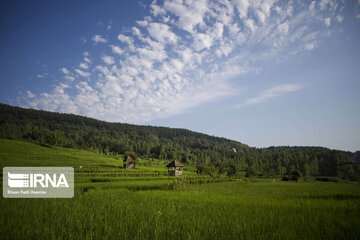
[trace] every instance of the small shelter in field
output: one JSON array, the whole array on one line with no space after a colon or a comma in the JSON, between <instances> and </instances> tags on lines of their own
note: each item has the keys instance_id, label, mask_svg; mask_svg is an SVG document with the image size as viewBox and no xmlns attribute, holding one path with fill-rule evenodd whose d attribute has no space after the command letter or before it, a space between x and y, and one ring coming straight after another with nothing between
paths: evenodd
<instances>
[{"instance_id":1,"label":"small shelter in field","mask_svg":"<svg viewBox=\"0 0 360 240\"><path fill-rule=\"evenodd\" d=\"M128 156L125 156L124 160L123 161L123 168L126 169L134 169L135 165L135 161L132 157Z\"/></svg>"},{"instance_id":2,"label":"small shelter in field","mask_svg":"<svg viewBox=\"0 0 360 240\"><path fill-rule=\"evenodd\" d=\"M168 172L169 176L178 176L182 175L182 167L183 167L185 166L181 163L175 160L173 160L173 161L169 163L166 167L168 168Z\"/></svg>"},{"instance_id":3,"label":"small shelter in field","mask_svg":"<svg viewBox=\"0 0 360 240\"><path fill-rule=\"evenodd\" d=\"M356 151L355 154L353 163L356 164L360 164L360 151Z\"/></svg>"}]
</instances>

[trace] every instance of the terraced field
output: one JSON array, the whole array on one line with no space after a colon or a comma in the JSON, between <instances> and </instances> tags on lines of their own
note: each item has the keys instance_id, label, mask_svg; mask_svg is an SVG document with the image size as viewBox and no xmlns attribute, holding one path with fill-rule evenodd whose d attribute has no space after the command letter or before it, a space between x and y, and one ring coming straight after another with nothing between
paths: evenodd
<instances>
[{"instance_id":1,"label":"terraced field","mask_svg":"<svg viewBox=\"0 0 360 240\"><path fill-rule=\"evenodd\" d=\"M0 157L2 166L72 166L76 169L75 178L75 196L71 199L9 199L1 198L0 203L1 210L0 219L0 239L360 239L360 183L304 182L282 182L277 179L247 179L213 178L196 175L190 166L184 177L166 177L166 170L157 163L152 166L143 166L137 170L126 170L121 168L120 156L106 156L85 151L59 148L49 148L19 141L0 140ZM147 160L149 165L153 161Z\"/></svg>"}]
</instances>

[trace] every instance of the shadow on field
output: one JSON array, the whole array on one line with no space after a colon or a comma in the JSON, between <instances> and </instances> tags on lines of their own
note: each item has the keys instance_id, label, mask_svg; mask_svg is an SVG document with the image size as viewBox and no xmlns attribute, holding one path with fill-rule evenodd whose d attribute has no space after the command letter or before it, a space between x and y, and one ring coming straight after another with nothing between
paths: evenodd
<instances>
[{"instance_id":1,"label":"shadow on field","mask_svg":"<svg viewBox=\"0 0 360 240\"><path fill-rule=\"evenodd\" d=\"M80 189L81 193L84 194L88 192L90 190L92 190L96 188L94 187L83 187L81 188Z\"/></svg>"},{"instance_id":2,"label":"shadow on field","mask_svg":"<svg viewBox=\"0 0 360 240\"><path fill-rule=\"evenodd\" d=\"M119 166L111 165L99 165L100 167L107 168L121 168Z\"/></svg>"},{"instance_id":3,"label":"shadow on field","mask_svg":"<svg viewBox=\"0 0 360 240\"><path fill-rule=\"evenodd\" d=\"M86 194L90 191L96 190L100 190L119 189L126 189L130 191L139 191L158 190L167 191L175 189L173 184L165 184L163 185L144 185L124 186L104 186L92 187L94 186L81 187L80 190L81 194Z\"/></svg>"},{"instance_id":4,"label":"shadow on field","mask_svg":"<svg viewBox=\"0 0 360 240\"><path fill-rule=\"evenodd\" d=\"M360 196L356 195L348 194L332 194L330 195L326 195L308 196L304 196L304 198L309 199L327 200L360 200Z\"/></svg>"},{"instance_id":5,"label":"shadow on field","mask_svg":"<svg viewBox=\"0 0 360 240\"><path fill-rule=\"evenodd\" d=\"M132 186L124 187L127 189L131 191L138 191L155 190L163 190L165 191L170 190L172 189L172 185L170 186Z\"/></svg>"},{"instance_id":6,"label":"shadow on field","mask_svg":"<svg viewBox=\"0 0 360 240\"><path fill-rule=\"evenodd\" d=\"M111 180L109 179L104 179L94 178L89 180L92 182L111 182Z\"/></svg>"}]
</instances>

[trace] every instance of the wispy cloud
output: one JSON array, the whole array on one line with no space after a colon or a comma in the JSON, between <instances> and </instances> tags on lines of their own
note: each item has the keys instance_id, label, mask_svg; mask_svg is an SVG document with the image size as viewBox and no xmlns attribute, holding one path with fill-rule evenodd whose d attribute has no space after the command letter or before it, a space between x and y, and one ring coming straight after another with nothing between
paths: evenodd
<instances>
[{"instance_id":1,"label":"wispy cloud","mask_svg":"<svg viewBox=\"0 0 360 240\"><path fill-rule=\"evenodd\" d=\"M70 74L69 70L66 68L62 68L59 70L65 74Z\"/></svg>"},{"instance_id":2,"label":"wispy cloud","mask_svg":"<svg viewBox=\"0 0 360 240\"><path fill-rule=\"evenodd\" d=\"M35 96L32 92L28 90L27 92L26 90L26 93L27 97L31 99L32 98L36 97Z\"/></svg>"},{"instance_id":3,"label":"wispy cloud","mask_svg":"<svg viewBox=\"0 0 360 240\"><path fill-rule=\"evenodd\" d=\"M302 89L304 87L300 84L286 84L282 85L276 86L275 87L262 91L256 97L250 98L249 98L242 103L236 106L236 108L240 108L245 107L251 105L263 103L268 101L274 98L279 97L287 93L298 91Z\"/></svg>"},{"instance_id":4,"label":"wispy cloud","mask_svg":"<svg viewBox=\"0 0 360 240\"><path fill-rule=\"evenodd\" d=\"M74 71L79 75L83 77L89 77L90 75L90 73L79 69L75 69Z\"/></svg>"},{"instance_id":5,"label":"wispy cloud","mask_svg":"<svg viewBox=\"0 0 360 240\"><path fill-rule=\"evenodd\" d=\"M47 68L47 65L37 60L36 63L40 65L41 67L46 68Z\"/></svg>"},{"instance_id":6,"label":"wispy cloud","mask_svg":"<svg viewBox=\"0 0 360 240\"><path fill-rule=\"evenodd\" d=\"M111 56L104 55L101 57L104 62L109 65L111 65L115 63L114 58Z\"/></svg>"},{"instance_id":7,"label":"wispy cloud","mask_svg":"<svg viewBox=\"0 0 360 240\"><path fill-rule=\"evenodd\" d=\"M90 67L85 63L81 63L80 62L79 67L83 69L87 69Z\"/></svg>"},{"instance_id":8,"label":"wispy cloud","mask_svg":"<svg viewBox=\"0 0 360 240\"><path fill-rule=\"evenodd\" d=\"M100 35L96 35L91 39L95 42L98 43L98 42L102 43L106 43L108 41Z\"/></svg>"},{"instance_id":9,"label":"wispy cloud","mask_svg":"<svg viewBox=\"0 0 360 240\"><path fill-rule=\"evenodd\" d=\"M233 84L234 80L251 72L260 72L263 66L271 63L284 61L293 55L312 50L327 37L334 26L333 21L342 22L341 9L341 2L331 0L312 2L264 0L260 1L236 0L215 1L211 0L183 1L165 0L160 3L156 1L151 2L149 15L135 22L133 26L120 32L114 32L108 35L118 37L106 39L97 34L91 39L97 44L91 49L86 49L82 61L73 66L60 69L64 75L64 81L56 86L53 90L24 100L29 105L42 109L75 113L112 121L141 122L182 113L201 104L239 94L242 83ZM237 107L246 106L264 102L284 94L301 90L302 84L285 84L261 92L258 96L248 99ZM116 28L109 28L110 32Z\"/></svg>"},{"instance_id":10,"label":"wispy cloud","mask_svg":"<svg viewBox=\"0 0 360 240\"><path fill-rule=\"evenodd\" d=\"M118 54L120 55L124 53L124 49L123 51L119 46L114 45L110 45L111 48L113 53Z\"/></svg>"},{"instance_id":11,"label":"wispy cloud","mask_svg":"<svg viewBox=\"0 0 360 240\"><path fill-rule=\"evenodd\" d=\"M43 72L45 73L37 74L38 79L39 78L43 78L49 75L48 74L47 72Z\"/></svg>"}]
</instances>

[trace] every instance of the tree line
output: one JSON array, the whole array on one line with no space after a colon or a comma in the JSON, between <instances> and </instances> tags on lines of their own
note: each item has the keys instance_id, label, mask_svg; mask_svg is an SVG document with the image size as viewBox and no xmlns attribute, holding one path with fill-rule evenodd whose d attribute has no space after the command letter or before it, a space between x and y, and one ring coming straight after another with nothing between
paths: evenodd
<instances>
[{"instance_id":1,"label":"tree line","mask_svg":"<svg viewBox=\"0 0 360 240\"><path fill-rule=\"evenodd\" d=\"M196 165L199 173L212 175L221 174L235 175L242 172L249 176L282 176L295 171L299 172L303 176L331 176L354 180L359 179L360 173L359 164L353 164L355 153L329 149L321 147L291 147L287 146L263 148L254 148L242 143L224 138L212 136L184 129L177 129L164 127L144 126L121 123L111 123L77 115L57 113L23 108L0 104L0 138L31 141L39 144L72 148L85 149L109 155L116 154L123 154L127 152L134 152L138 157L165 160L176 160L188 165Z\"/></svg>"}]
</instances>

